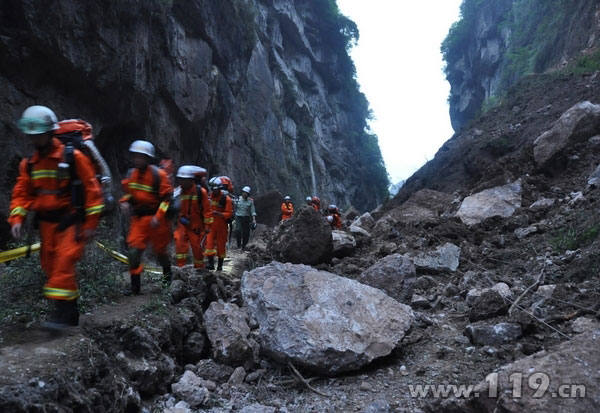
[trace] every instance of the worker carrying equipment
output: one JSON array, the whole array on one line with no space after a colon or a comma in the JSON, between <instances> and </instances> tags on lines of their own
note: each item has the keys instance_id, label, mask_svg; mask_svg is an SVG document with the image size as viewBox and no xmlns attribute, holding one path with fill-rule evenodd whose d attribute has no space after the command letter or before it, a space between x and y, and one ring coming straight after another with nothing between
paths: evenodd
<instances>
[{"instance_id":1,"label":"worker carrying equipment","mask_svg":"<svg viewBox=\"0 0 600 413\"><path fill-rule=\"evenodd\" d=\"M327 214L326 218L330 225L332 229L341 229L342 227L342 221L340 212L336 205L332 204L327 208Z\"/></svg>"},{"instance_id":2,"label":"worker carrying equipment","mask_svg":"<svg viewBox=\"0 0 600 413\"><path fill-rule=\"evenodd\" d=\"M227 189L227 185L222 182L221 178L211 179L211 190L210 197L211 211L213 218L213 222L211 230L208 234L206 241L206 247L204 253L207 256L208 264L206 268L211 270L215 269L214 264L214 256L218 255L218 263L217 270L221 272L226 255L226 246L228 234L228 221L233 215L233 202L231 197L226 193Z\"/></svg>"},{"instance_id":3,"label":"worker carrying equipment","mask_svg":"<svg viewBox=\"0 0 600 413\"><path fill-rule=\"evenodd\" d=\"M163 269L163 280L165 284L170 284L172 276L171 265L167 250L167 246L171 238L171 226L166 214L173 197L173 189L166 172L152 164L155 153L154 147L150 142L138 140L132 143L130 147L130 155L134 168L129 171L127 177L121 182L124 194L120 201L122 210L126 213L130 212L130 229L127 239L130 270L131 290L126 292L126 295L139 295L141 287L141 275L143 268L141 261L141 257L149 242L152 243L153 249L159 263Z\"/></svg>"},{"instance_id":4,"label":"worker carrying equipment","mask_svg":"<svg viewBox=\"0 0 600 413\"><path fill-rule=\"evenodd\" d=\"M39 228L41 240L41 264L47 278L43 291L44 296L54 302L55 308L53 313L44 325L51 328L59 328L78 325L79 315L77 300L79 294L75 273L76 262L82 257L86 241L92 237L98 225L100 214L103 208L102 191L94 172L94 168L90 159L77 149L72 149L68 154L66 146L54 136L59 127L56 116L52 110L44 106L33 106L26 109L18 123L20 130L29 136L35 147L35 152L31 158L22 160L19 166L19 175L11 197L9 222L14 239L20 239L24 220L29 212L35 212L35 223Z\"/></svg>"},{"instance_id":5,"label":"worker carrying equipment","mask_svg":"<svg viewBox=\"0 0 600 413\"><path fill-rule=\"evenodd\" d=\"M203 250L207 235L210 231L213 222L213 218L208 193L197 181L197 175L206 174L206 169L191 165L186 165L179 168L176 177L181 186L181 206L176 229L174 235L176 252L177 266L182 267L187 263L188 252L191 244L194 261L194 268L201 269L205 267Z\"/></svg>"}]
</instances>

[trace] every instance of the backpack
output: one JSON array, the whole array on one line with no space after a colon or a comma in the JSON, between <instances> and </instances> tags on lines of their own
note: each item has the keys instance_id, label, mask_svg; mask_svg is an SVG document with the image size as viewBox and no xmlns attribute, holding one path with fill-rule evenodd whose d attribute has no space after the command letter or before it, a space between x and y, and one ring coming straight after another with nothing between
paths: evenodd
<instances>
[{"instance_id":1,"label":"backpack","mask_svg":"<svg viewBox=\"0 0 600 413\"><path fill-rule=\"evenodd\" d=\"M222 193L223 196L220 198L218 204L219 208L223 209L223 211L226 207L226 201L229 196L228 194ZM227 221L226 220L227 224L231 224L235 219L235 215L233 213L232 215ZM233 202L233 197L232 200Z\"/></svg>"},{"instance_id":2,"label":"backpack","mask_svg":"<svg viewBox=\"0 0 600 413\"><path fill-rule=\"evenodd\" d=\"M173 197L166 212L166 219L174 219L178 217L181 207L181 201L180 197ZM155 194L159 197L160 181L160 177L158 169L164 169L153 165L148 165L151 171L153 176L153 182L152 189Z\"/></svg>"},{"instance_id":3,"label":"backpack","mask_svg":"<svg viewBox=\"0 0 600 413\"><path fill-rule=\"evenodd\" d=\"M233 196L234 188L231 178L230 178L226 176L221 176L219 177L223 185L224 185L227 187L227 191Z\"/></svg>"},{"instance_id":4,"label":"backpack","mask_svg":"<svg viewBox=\"0 0 600 413\"><path fill-rule=\"evenodd\" d=\"M116 208L117 203L110 190L111 177L110 170L107 164L93 143L93 138L92 126L86 121L79 119L69 119L58 122L58 129L55 130L53 136L57 138L65 145L64 154L64 160L68 167L70 178L69 189L71 193L71 202L73 207L77 210L77 214L83 219L84 215L85 195L81 182L78 178L76 171L75 162L74 151L78 150L86 156L90 160L94 167L99 185L102 190L103 202L104 206L101 213L101 217L111 214ZM28 162L27 167L28 174L31 175L33 163Z\"/></svg>"}]
</instances>

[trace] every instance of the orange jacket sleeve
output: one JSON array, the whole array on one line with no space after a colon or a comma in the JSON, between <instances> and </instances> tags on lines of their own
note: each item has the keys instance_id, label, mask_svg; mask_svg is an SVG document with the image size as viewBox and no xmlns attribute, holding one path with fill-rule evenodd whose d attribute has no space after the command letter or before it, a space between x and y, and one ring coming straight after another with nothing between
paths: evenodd
<instances>
[{"instance_id":1,"label":"orange jacket sleeve","mask_svg":"<svg viewBox=\"0 0 600 413\"><path fill-rule=\"evenodd\" d=\"M204 188L200 188L202 199L203 223L204 221L205 230L210 230L214 221L210 200L208 195L208 191Z\"/></svg>"},{"instance_id":2,"label":"orange jacket sleeve","mask_svg":"<svg viewBox=\"0 0 600 413\"><path fill-rule=\"evenodd\" d=\"M226 220L230 219L233 215L233 202L231 197L223 194L226 198L225 206L225 210L223 212L223 216L225 220Z\"/></svg>"},{"instance_id":3,"label":"orange jacket sleeve","mask_svg":"<svg viewBox=\"0 0 600 413\"><path fill-rule=\"evenodd\" d=\"M164 170L159 168L158 171L160 177L159 196L161 202L157 211L155 217L160 220L164 219L167 211L172 200L173 192L173 188L171 184L167 174Z\"/></svg>"},{"instance_id":4,"label":"orange jacket sleeve","mask_svg":"<svg viewBox=\"0 0 600 413\"><path fill-rule=\"evenodd\" d=\"M19 175L12 192L8 222L12 226L18 223L23 223L31 207L33 200L30 177L27 171L27 167L28 159L23 159L19 166Z\"/></svg>"},{"instance_id":5,"label":"orange jacket sleeve","mask_svg":"<svg viewBox=\"0 0 600 413\"><path fill-rule=\"evenodd\" d=\"M100 215L104 207L103 201L102 190L96 177L93 165L89 158L80 152L75 150L74 155L76 172L78 177L81 181L85 197L85 220L82 229L94 229L98 226Z\"/></svg>"}]
</instances>

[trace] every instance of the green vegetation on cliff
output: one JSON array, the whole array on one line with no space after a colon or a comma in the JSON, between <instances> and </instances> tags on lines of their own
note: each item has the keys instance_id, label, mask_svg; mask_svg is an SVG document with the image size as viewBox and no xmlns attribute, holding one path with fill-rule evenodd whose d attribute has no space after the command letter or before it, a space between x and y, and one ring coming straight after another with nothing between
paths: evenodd
<instances>
[{"instance_id":1,"label":"green vegetation on cliff","mask_svg":"<svg viewBox=\"0 0 600 413\"><path fill-rule=\"evenodd\" d=\"M377 136L371 132L368 126L368 121L372 119L372 114L369 108L369 104L365 96L361 91L356 79L356 68L349 54L350 49L356 44L359 38L359 32L355 23L341 13L335 0L310 0L321 19L320 26L323 41L331 51L338 56L336 71L336 75L340 80L339 88L343 98L344 108L351 113L352 133L345 137L345 144L352 147L351 151L361 153L362 165L356 165L366 179L363 181L369 183L368 191L382 201L388 196L389 179L381 153Z\"/></svg>"},{"instance_id":2,"label":"green vegetation on cliff","mask_svg":"<svg viewBox=\"0 0 600 413\"><path fill-rule=\"evenodd\" d=\"M505 10L496 29L505 31L510 40L505 54L506 62L502 75L502 82L501 89L505 90L523 76L532 73L541 73L557 63L561 57L556 52L564 41L565 31L571 24L576 11L584 4L586 0L463 0L460 9L460 19L452 25L447 36L442 43L441 50L446 66L445 70L448 75L452 65L462 57L468 55L469 46L475 40L477 19L488 9Z\"/></svg>"}]
</instances>

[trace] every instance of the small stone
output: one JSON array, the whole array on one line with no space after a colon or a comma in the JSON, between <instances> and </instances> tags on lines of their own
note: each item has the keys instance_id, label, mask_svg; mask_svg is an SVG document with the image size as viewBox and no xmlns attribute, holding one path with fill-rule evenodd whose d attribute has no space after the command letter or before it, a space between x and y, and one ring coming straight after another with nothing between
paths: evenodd
<instances>
[{"instance_id":1,"label":"small stone","mask_svg":"<svg viewBox=\"0 0 600 413\"><path fill-rule=\"evenodd\" d=\"M363 381L360 385L360 390L365 391L371 391L373 389L372 385L367 382Z\"/></svg>"},{"instance_id":2,"label":"small stone","mask_svg":"<svg viewBox=\"0 0 600 413\"><path fill-rule=\"evenodd\" d=\"M229 379L228 382L231 386L234 386L242 384L246 375L245 369L242 367L237 367L232 374Z\"/></svg>"}]
</instances>

